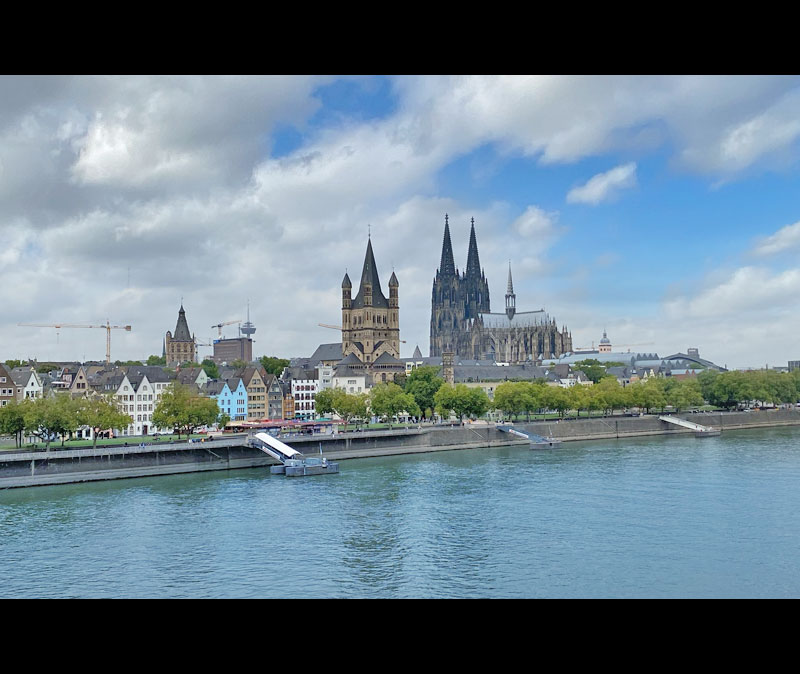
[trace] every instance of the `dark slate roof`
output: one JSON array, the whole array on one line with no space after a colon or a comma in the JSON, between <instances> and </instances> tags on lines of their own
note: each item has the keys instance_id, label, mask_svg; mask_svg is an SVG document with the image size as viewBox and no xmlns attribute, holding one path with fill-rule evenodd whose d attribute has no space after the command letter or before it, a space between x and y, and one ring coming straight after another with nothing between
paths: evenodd
<instances>
[{"instance_id":1,"label":"dark slate roof","mask_svg":"<svg viewBox=\"0 0 800 674\"><path fill-rule=\"evenodd\" d=\"M413 359L419 359L423 358L422 354L418 345L417 345L414 352L412 356Z\"/></svg>"},{"instance_id":2,"label":"dark slate roof","mask_svg":"<svg viewBox=\"0 0 800 674\"><path fill-rule=\"evenodd\" d=\"M389 287L399 287L399 283L394 271L393 269L393 271L389 281Z\"/></svg>"},{"instance_id":3,"label":"dark slate roof","mask_svg":"<svg viewBox=\"0 0 800 674\"><path fill-rule=\"evenodd\" d=\"M172 337L173 340L178 341L192 341L192 337L190 333L186 319L184 307L181 305L174 335Z\"/></svg>"},{"instance_id":4,"label":"dark slate roof","mask_svg":"<svg viewBox=\"0 0 800 674\"><path fill-rule=\"evenodd\" d=\"M11 369L5 368L15 385L20 386L26 386L31 376L31 372L34 372L33 368L26 366Z\"/></svg>"},{"instance_id":5,"label":"dark slate roof","mask_svg":"<svg viewBox=\"0 0 800 674\"><path fill-rule=\"evenodd\" d=\"M320 344L310 358L309 361L315 365L321 361L339 361L342 357L342 344L341 343Z\"/></svg>"},{"instance_id":6,"label":"dark slate roof","mask_svg":"<svg viewBox=\"0 0 800 674\"><path fill-rule=\"evenodd\" d=\"M283 375L284 380L288 381L295 380L317 380L317 371L313 369L308 369L301 367L294 367L290 366L285 369Z\"/></svg>"},{"instance_id":7,"label":"dark slate roof","mask_svg":"<svg viewBox=\"0 0 800 674\"><path fill-rule=\"evenodd\" d=\"M335 368L343 365L352 366L352 365L363 366L364 364L355 354L351 352L347 357L336 363Z\"/></svg>"},{"instance_id":8,"label":"dark slate roof","mask_svg":"<svg viewBox=\"0 0 800 674\"><path fill-rule=\"evenodd\" d=\"M239 386L239 382L245 383L242 377L236 376L226 380L227 385L231 392L235 392Z\"/></svg>"},{"instance_id":9,"label":"dark slate roof","mask_svg":"<svg viewBox=\"0 0 800 674\"><path fill-rule=\"evenodd\" d=\"M348 273L346 272L342 282L342 288L352 288L352 284L349 277Z\"/></svg>"},{"instance_id":10,"label":"dark slate roof","mask_svg":"<svg viewBox=\"0 0 800 674\"><path fill-rule=\"evenodd\" d=\"M176 377L179 382L183 384L194 384L198 377L202 368L189 368L187 369L183 369L178 372Z\"/></svg>"},{"instance_id":11,"label":"dark slate roof","mask_svg":"<svg viewBox=\"0 0 800 674\"><path fill-rule=\"evenodd\" d=\"M206 383L205 392L207 396L218 396L224 388L226 382L217 380L212 380Z\"/></svg>"},{"instance_id":12,"label":"dark slate roof","mask_svg":"<svg viewBox=\"0 0 800 674\"><path fill-rule=\"evenodd\" d=\"M159 382L168 382L176 379L176 373L172 371L167 371L161 366L130 366L127 370L127 375L129 380L132 384L139 383L145 375L150 383Z\"/></svg>"},{"instance_id":13,"label":"dark slate roof","mask_svg":"<svg viewBox=\"0 0 800 674\"><path fill-rule=\"evenodd\" d=\"M403 366L403 362L394 357L387 352L383 352L373 363L373 365L394 365Z\"/></svg>"},{"instance_id":14,"label":"dark slate roof","mask_svg":"<svg viewBox=\"0 0 800 674\"><path fill-rule=\"evenodd\" d=\"M362 276L358 294L351 304L353 308L364 308L364 286L371 283L372 289L372 306L379 308L388 308L388 302L382 292L371 243L371 239L369 239L362 271Z\"/></svg>"}]
</instances>

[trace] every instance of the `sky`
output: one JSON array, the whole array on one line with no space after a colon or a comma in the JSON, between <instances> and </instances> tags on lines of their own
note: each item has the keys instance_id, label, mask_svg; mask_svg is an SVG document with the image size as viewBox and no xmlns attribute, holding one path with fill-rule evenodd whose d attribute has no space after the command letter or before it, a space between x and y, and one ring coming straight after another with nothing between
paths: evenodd
<instances>
[{"instance_id":1,"label":"sky","mask_svg":"<svg viewBox=\"0 0 800 674\"><path fill-rule=\"evenodd\" d=\"M341 282L346 270L358 285L369 232L385 294L393 269L399 281L402 356L410 356L417 344L428 355L432 284L440 258L445 213L449 218L456 265L465 268L470 222L474 218L481 263L488 278L493 311L503 311L508 266L511 262L518 311L543 309L572 332L574 347L596 346L606 329L616 350L655 352L664 356L698 347L700 355L728 368L782 366L800 356L800 77L792 76L6 76L0 77L0 290L0 359L102 360L107 336L101 329L22 327L18 323L132 325L132 331L112 330L111 360L142 359L161 352L165 332L174 330L182 300L190 330L204 343L218 337L217 323L250 318L256 326L254 355L309 356L319 344L339 341L341 334L317 324L341 324ZM222 329L225 337L238 336L235 324Z\"/></svg>"}]
</instances>

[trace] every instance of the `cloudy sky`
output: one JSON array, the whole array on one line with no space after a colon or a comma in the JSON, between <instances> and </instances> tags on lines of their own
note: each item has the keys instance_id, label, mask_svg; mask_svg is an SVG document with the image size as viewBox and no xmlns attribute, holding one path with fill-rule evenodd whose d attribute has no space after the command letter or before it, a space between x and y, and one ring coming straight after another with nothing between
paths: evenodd
<instances>
[{"instance_id":1,"label":"cloudy sky","mask_svg":"<svg viewBox=\"0 0 800 674\"><path fill-rule=\"evenodd\" d=\"M369 226L384 292L393 268L400 282L402 356L410 355L416 345L428 353L431 285L439 260L445 213L449 213L456 263L465 267L470 219L474 216L481 260L489 281L493 311L503 310L508 261L512 263L518 310L544 309L572 331L575 347L597 344L605 327L613 344L666 355L698 346L701 355L728 367L779 365L800 357L800 77L328 77L102 77L0 77L0 261L3 272L0 359L37 357L41 360L103 359L106 334L101 330L18 327L17 323L131 324L132 332L112 331L112 359L137 359L161 353L164 332L174 329L182 297L190 328L201 342L217 336L216 323L245 318L249 298L258 355L308 356L319 343L338 341L339 335L317 323L340 324L340 284L346 269L358 284Z\"/></svg>"}]
</instances>

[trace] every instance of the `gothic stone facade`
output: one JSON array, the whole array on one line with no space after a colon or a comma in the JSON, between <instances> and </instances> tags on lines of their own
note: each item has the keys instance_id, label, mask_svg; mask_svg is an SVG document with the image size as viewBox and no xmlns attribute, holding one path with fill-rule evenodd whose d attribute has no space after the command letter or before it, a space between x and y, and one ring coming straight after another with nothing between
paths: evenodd
<instances>
[{"instance_id":1,"label":"gothic stone facade","mask_svg":"<svg viewBox=\"0 0 800 674\"><path fill-rule=\"evenodd\" d=\"M193 335L190 334L183 305L181 304L175 331L174 336L167 330L164 343L164 353L167 365L172 366L187 362L195 362L196 358L196 343Z\"/></svg>"},{"instance_id":2,"label":"gothic stone facade","mask_svg":"<svg viewBox=\"0 0 800 674\"><path fill-rule=\"evenodd\" d=\"M517 363L557 357L572 350L572 337L565 326L560 331L555 322L545 311L517 312L510 265L506 298L506 309L504 313L491 313L488 283L480 264L473 218L471 228L466 271L461 273L455 268L448 219L446 214L441 260L433 284L430 335L430 356L441 356L446 352L453 352L464 359L492 359L498 362Z\"/></svg>"}]
</instances>

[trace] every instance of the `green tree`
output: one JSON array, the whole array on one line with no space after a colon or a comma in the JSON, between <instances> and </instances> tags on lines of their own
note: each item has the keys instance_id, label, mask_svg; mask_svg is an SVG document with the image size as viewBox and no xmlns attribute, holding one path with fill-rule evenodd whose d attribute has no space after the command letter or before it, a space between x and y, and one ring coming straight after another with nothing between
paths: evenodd
<instances>
[{"instance_id":1,"label":"green tree","mask_svg":"<svg viewBox=\"0 0 800 674\"><path fill-rule=\"evenodd\" d=\"M500 384L495 388L494 395L494 404L495 408L500 410L507 416L513 416L517 417L521 413L528 410L526 397L527 393L527 388L523 382L512 382L508 381Z\"/></svg>"},{"instance_id":2,"label":"green tree","mask_svg":"<svg viewBox=\"0 0 800 674\"><path fill-rule=\"evenodd\" d=\"M190 388L173 382L162 394L153 413L153 423L159 428L171 428L180 435L185 434L189 435L195 428L215 423L219 415L219 408L215 400L195 394Z\"/></svg>"},{"instance_id":3,"label":"green tree","mask_svg":"<svg viewBox=\"0 0 800 674\"><path fill-rule=\"evenodd\" d=\"M290 361L288 359L284 359L272 356L271 357L265 356L261 356L260 362L268 374L272 374L276 376L280 376L285 368L289 366Z\"/></svg>"},{"instance_id":4,"label":"green tree","mask_svg":"<svg viewBox=\"0 0 800 674\"><path fill-rule=\"evenodd\" d=\"M145 363L149 366L166 366L166 357L164 356L150 355Z\"/></svg>"},{"instance_id":5,"label":"green tree","mask_svg":"<svg viewBox=\"0 0 800 674\"><path fill-rule=\"evenodd\" d=\"M231 420L230 416L226 413L220 413L217 419L217 425L220 430L224 430L224 429Z\"/></svg>"},{"instance_id":6,"label":"green tree","mask_svg":"<svg viewBox=\"0 0 800 674\"><path fill-rule=\"evenodd\" d=\"M15 446L19 448L22 444L23 434L25 429L24 406L16 401L13 401L8 404L0 408L0 434L5 435L13 435L15 439Z\"/></svg>"},{"instance_id":7,"label":"green tree","mask_svg":"<svg viewBox=\"0 0 800 674\"><path fill-rule=\"evenodd\" d=\"M607 374L606 367L617 365L615 366L623 365L623 363L602 363L596 359L584 359L573 364L573 370L580 370L584 372L588 378L594 383L598 383L601 379L612 376Z\"/></svg>"},{"instance_id":8,"label":"green tree","mask_svg":"<svg viewBox=\"0 0 800 674\"><path fill-rule=\"evenodd\" d=\"M464 416L479 417L486 413L490 406L489 398L481 388L471 388L463 384L452 385L445 383L439 389L434 397L437 412L443 417L449 417L452 412L461 420Z\"/></svg>"},{"instance_id":9,"label":"green tree","mask_svg":"<svg viewBox=\"0 0 800 674\"><path fill-rule=\"evenodd\" d=\"M209 359L204 359L201 365L206 375L211 379L219 379L220 376L217 364L213 360Z\"/></svg>"},{"instance_id":10,"label":"green tree","mask_svg":"<svg viewBox=\"0 0 800 674\"><path fill-rule=\"evenodd\" d=\"M401 387L391 382L377 384L369 393L369 405L372 413L380 417L386 416L390 419L404 411L413 416L420 416L421 412L412 394L405 393Z\"/></svg>"},{"instance_id":11,"label":"green tree","mask_svg":"<svg viewBox=\"0 0 800 674\"><path fill-rule=\"evenodd\" d=\"M247 367L248 363L241 359L237 359L235 360L229 364L230 366L236 369L241 369Z\"/></svg>"},{"instance_id":12,"label":"green tree","mask_svg":"<svg viewBox=\"0 0 800 674\"><path fill-rule=\"evenodd\" d=\"M131 417L127 414L122 412L118 403L110 396L94 396L79 400L78 416L80 425L89 425L93 430L93 448L96 447L98 432L111 429L119 429L126 428L131 422Z\"/></svg>"},{"instance_id":13,"label":"green tree","mask_svg":"<svg viewBox=\"0 0 800 674\"><path fill-rule=\"evenodd\" d=\"M328 388L321 391L317 394L315 400L317 412L321 414L335 413L345 421L345 429L354 417L363 418L367 416L368 395L364 393L350 394L341 388Z\"/></svg>"},{"instance_id":14,"label":"green tree","mask_svg":"<svg viewBox=\"0 0 800 674\"><path fill-rule=\"evenodd\" d=\"M665 386L665 394L667 404L673 406L677 412L687 408L701 406L704 401L699 382L692 380L672 380L670 386Z\"/></svg>"},{"instance_id":15,"label":"green tree","mask_svg":"<svg viewBox=\"0 0 800 674\"><path fill-rule=\"evenodd\" d=\"M26 361L10 359L5 361L5 365L10 369L26 365Z\"/></svg>"},{"instance_id":16,"label":"green tree","mask_svg":"<svg viewBox=\"0 0 800 674\"><path fill-rule=\"evenodd\" d=\"M421 410L427 410L435 406L434 396L444 382L443 378L439 376L439 368L431 366L415 368L406 378L404 388L405 392L411 394Z\"/></svg>"},{"instance_id":17,"label":"green tree","mask_svg":"<svg viewBox=\"0 0 800 674\"><path fill-rule=\"evenodd\" d=\"M53 438L60 436L62 446L66 434L73 432L81 425L80 418L80 402L71 398L68 393L61 393L51 398L47 397L28 400L23 403L25 426L26 431L44 441L48 450Z\"/></svg>"}]
</instances>

